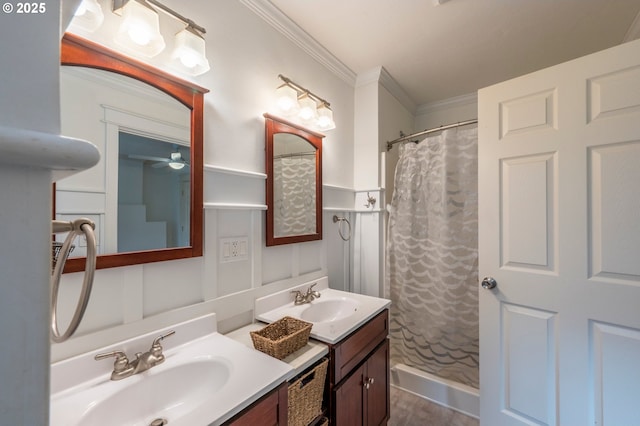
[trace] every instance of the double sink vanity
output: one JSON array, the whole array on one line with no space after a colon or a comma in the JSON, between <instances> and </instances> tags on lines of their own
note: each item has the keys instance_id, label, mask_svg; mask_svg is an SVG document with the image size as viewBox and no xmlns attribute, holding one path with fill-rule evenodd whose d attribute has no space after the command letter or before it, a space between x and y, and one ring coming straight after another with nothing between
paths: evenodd
<instances>
[{"instance_id":1,"label":"double sink vanity","mask_svg":"<svg viewBox=\"0 0 640 426\"><path fill-rule=\"evenodd\" d=\"M254 323L225 335L217 333L216 314L211 314L165 328L85 354L53 364L51 368L51 393L50 426L97 425L257 425L287 424L287 383L325 358L329 359L325 391L324 414L335 425L386 424L389 412L389 391L388 300L329 289L327 277L255 300L255 318L264 323ZM249 333L285 316L292 316L312 323L311 338L306 346L280 361L254 349ZM305 303L294 304L292 291L306 292L312 284L318 295ZM129 368L125 374L117 374Z\"/></svg>"}]
</instances>

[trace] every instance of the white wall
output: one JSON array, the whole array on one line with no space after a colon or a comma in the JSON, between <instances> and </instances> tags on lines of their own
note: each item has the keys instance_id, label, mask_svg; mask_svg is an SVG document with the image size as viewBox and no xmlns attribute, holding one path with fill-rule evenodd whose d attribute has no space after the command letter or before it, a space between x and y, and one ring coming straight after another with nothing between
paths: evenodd
<instances>
[{"instance_id":1,"label":"white wall","mask_svg":"<svg viewBox=\"0 0 640 426\"><path fill-rule=\"evenodd\" d=\"M276 113L274 91L279 84L278 74L283 74L330 101L338 128L327 132L323 142L323 183L349 189L354 186L353 155L354 90L352 84L327 69L255 14L241 2L221 0L195 0L187 2L172 0L163 2L206 28L207 54L212 68L207 74L190 79L211 91L205 97L204 126L205 195L204 256L199 258L117 268L97 271L91 300L77 336L68 342L52 345L52 360L58 360L149 330L206 312L216 311L221 332L251 322L254 297L328 274L337 280L349 276L350 267L343 258L328 254L331 247L350 255L350 245L337 242L335 230L324 213L325 240L267 248L264 243L264 112ZM247 237L250 249L247 259L234 262L223 262L219 255L220 238ZM66 274L63 279L60 307L62 324L67 321L76 299L76 293L82 278L82 274ZM116 17L106 12L104 28L95 33L80 35L114 48L108 32L114 30ZM176 30L171 20L160 14L167 46ZM347 212L354 206L341 199L334 207ZM163 64L163 53L149 63L173 72Z\"/></svg>"}]
</instances>

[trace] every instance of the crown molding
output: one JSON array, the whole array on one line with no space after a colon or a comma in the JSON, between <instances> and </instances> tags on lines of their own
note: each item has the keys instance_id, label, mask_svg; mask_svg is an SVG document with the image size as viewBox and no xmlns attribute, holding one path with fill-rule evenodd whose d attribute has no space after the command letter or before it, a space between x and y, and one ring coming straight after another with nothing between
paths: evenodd
<instances>
[{"instance_id":1,"label":"crown molding","mask_svg":"<svg viewBox=\"0 0 640 426\"><path fill-rule=\"evenodd\" d=\"M358 74L356 82L356 87L360 87L372 83L379 83L393 95L411 114L415 114L416 108L416 104L385 68L381 66L378 66L364 73Z\"/></svg>"},{"instance_id":2,"label":"crown molding","mask_svg":"<svg viewBox=\"0 0 640 426\"><path fill-rule=\"evenodd\" d=\"M380 83L412 114L415 114L417 106L410 96L404 90L384 67L381 67L380 78Z\"/></svg>"},{"instance_id":3,"label":"crown molding","mask_svg":"<svg viewBox=\"0 0 640 426\"><path fill-rule=\"evenodd\" d=\"M436 101L420 105L417 109L415 115L418 116L425 115L440 110L471 105L477 105L478 98L476 92L454 97L439 101Z\"/></svg>"},{"instance_id":4,"label":"crown molding","mask_svg":"<svg viewBox=\"0 0 640 426\"><path fill-rule=\"evenodd\" d=\"M627 31L624 38L622 42L628 42L633 40L640 39L640 11L635 17L635 18L633 22Z\"/></svg>"},{"instance_id":5,"label":"crown molding","mask_svg":"<svg viewBox=\"0 0 640 426\"><path fill-rule=\"evenodd\" d=\"M350 85L355 87L356 79L356 74L293 21L283 13L268 0L239 0L242 4L290 40L331 72Z\"/></svg>"}]
</instances>

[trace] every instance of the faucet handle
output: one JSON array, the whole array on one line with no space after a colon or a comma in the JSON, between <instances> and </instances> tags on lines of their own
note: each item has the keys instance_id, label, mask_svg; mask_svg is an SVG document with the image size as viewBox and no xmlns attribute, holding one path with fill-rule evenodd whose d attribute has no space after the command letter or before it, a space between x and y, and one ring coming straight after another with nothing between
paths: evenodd
<instances>
[{"instance_id":1,"label":"faucet handle","mask_svg":"<svg viewBox=\"0 0 640 426\"><path fill-rule=\"evenodd\" d=\"M310 295L314 297L312 298L318 298L322 295L317 291L312 289L318 284L316 283L312 283L314 284L311 284L307 291L307 295Z\"/></svg>"},{"instance_id":2,"label":"faucet handle","mask_svg":"<svg viewBox=\"0 0 640 426\"><path fill-rule=\"evenodd\" d=\"M94 357L95 360L100 360L112 357L115 357L114 366L114 373L118 373L122 372L126 370L130 367L129 361L125 353L121 351L112 351L112 352L97 354Z\"/></svg>"},{"instance_id":3,"label":"faucet handle","mask_svg":"<svg viewBox=\"0 0 640 426\"><path fill-rule=\"evenodd\" d=\"M152 347L159 346L160 346L160 341L164 340L166 338L171 336L175 334L175 330L170 330L165 334L157 337L153 340Z\"/></svg>"}]
</instances>

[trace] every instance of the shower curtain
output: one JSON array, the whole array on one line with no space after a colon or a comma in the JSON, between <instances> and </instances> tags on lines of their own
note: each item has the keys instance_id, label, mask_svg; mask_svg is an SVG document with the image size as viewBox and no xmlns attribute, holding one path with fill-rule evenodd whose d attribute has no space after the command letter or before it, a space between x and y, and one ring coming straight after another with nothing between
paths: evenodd
<instances>
[{"instance_id":1,"label":"shower curtain","mask_svg":"<svg viewBox=\"0 0 640 426\"><path fill-rule=\"evenodd\" d=\"M477 223L477 128L467 129L456 128L444 131L438 135L426 138L418 144L407 143L400 146L400 156L396 167L394 192L389 209L386 280L387 297L392 300L390 315L391 364L404 364L452 381L479 388L479 348L477 280L478 276Z\"/></svg>"},{"instance_id":2,"label":"shower curtain","mask_svg":"<svg viewBox=\"0 0 640 426\"><path fill-rule=\"evenodd\" d=\"M279 237L293 235L310 234L316 232L315 206L316 202L316 187L315 183L316 175L316 160L315 155L297 155L289 157L278 157L273 159L274 179L274 235Z\"/></svg>"}]
</instances>

